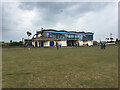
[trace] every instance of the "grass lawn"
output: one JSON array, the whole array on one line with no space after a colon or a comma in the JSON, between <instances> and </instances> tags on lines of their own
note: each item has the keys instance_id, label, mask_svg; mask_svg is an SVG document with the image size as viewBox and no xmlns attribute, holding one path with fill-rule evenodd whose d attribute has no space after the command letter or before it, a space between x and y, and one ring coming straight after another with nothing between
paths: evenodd
<instances>
[{"instance_id":1,"label":"grass lawn","mask_svg":"<svg viewBox=\"0 0 120 90\"><path fill-rule=\"evenodd\" d=\"M30 51L26 48L19 48L3 49L2 52L2 64L3 70L2 75L3 73L2 80L2 87L5 88L33 88L102 88L117 88L118 86L118 47L116 46L108 46L107 45L106 50L101 50L99 46L96 46L92 47L80 47L62 48L58 50L55 48L32 48Z\"/></svg>"}]
</instances>

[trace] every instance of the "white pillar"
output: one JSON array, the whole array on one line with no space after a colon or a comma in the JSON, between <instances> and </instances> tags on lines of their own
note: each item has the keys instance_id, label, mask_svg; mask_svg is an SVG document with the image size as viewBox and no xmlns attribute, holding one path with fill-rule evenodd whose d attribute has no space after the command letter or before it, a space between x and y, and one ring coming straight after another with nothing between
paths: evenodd
<instances>
[{"instance_id":1,"label":"white pillar","mask_svg":"<svg viewBox=\"0 0 120 90\"><path fill-rule=\"evenodd\" d=\"M35 48L35 41L33 41L33 45Z\"/></svg>"},{"instance_id":2,"label":"white pillar","mask_svg":"<svg viewBox=\"0 0 120 90\"><path fill-rule=\"evenodd\" d=\"M54 46L56 46L56 41L54 41Z\"/></svg>"},{"instance_id":3,"label":"white pillar","mask_svg":"<svg viewBox=\"0 0 120 90\"><path fill-rule=\"evenodd\" d=\"M37 41L37 47L39 47L39 41Z\"/></svg>"},{"instance_id":4,"label":"white pillar","mask_svg":"<svg viewBox=\"0 0 120 90\"><path fill-rule=\"evenodd\" d=\"M80 40L79 41L79 46L83 46L84 42Z\"/></svg>"}]
</instances>

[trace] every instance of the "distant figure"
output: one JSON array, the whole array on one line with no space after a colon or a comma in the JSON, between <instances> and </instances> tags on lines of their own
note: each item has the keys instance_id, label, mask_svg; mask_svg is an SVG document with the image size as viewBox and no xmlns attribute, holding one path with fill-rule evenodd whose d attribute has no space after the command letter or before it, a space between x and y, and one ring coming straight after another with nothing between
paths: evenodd
<instances>
[{"instance_id":1,"label":"distant figure","mask_svg":"<svg viewBox=\"0 0 120 90\"><path fill-rule=\"evenodd\" d=\"M88 46L88 42L86 45Z\"/></svg>"},{"instance_id":2,"label":"distant figure","mask_svg":"<svg viewBox=\"0 0 120 90\"><path fill-rule=\"evenodd\" d=\"M30 50L30 48L27 49Z\"/></svg>"},{"instance_id":3,"label":"distant figure","mask_svg":"<svg viewBox=\"0 0 120 90\"><path fill-rule=\"evenodd\" d=\"M107 48L106 47L105 43L104 45L103 43L103 49Z\"/></svg>"},{"instance_id":4,"label":"distant figure","mask_svg":"<svg viewBox=\"0 0 120 90\"><path fill-rule=\"evenodd\" d=\"M60 43L60 47L61 49L61 45Z\"/></svg>"},{"instance_id":5,"label":"distant figure","mask_svg":"<svg viewBox=\"0 0 120 90\"><path fill-rule=\"evenodd\" d=\"M79 44L78 42L78 46L79 48Z\"/></svg>"},{"instance_id":6,"label":"distant figure","mask_svg":"<svg viewBox=\"0 0 120 90\"><path fill-rule=\"evenodd\" d=\"M101 49L103 49L103 43L101 43Z\"/></svg>"},{"instance_id":7,"label":"distant figure","mask_svg":"<svg viewBox=\"0 0 120 90\"><path fill-rule=\"evenodd\" d=\"M58 50L59 45L60 44L56 43L57 49Z\"/></svg>"}]
</instances>

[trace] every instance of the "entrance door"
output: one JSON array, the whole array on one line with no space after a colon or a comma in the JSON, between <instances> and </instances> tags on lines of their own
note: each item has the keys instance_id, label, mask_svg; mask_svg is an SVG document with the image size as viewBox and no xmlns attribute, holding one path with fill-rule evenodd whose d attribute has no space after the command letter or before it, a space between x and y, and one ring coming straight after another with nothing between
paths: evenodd
<instances>
[{"instance_id":1,"label":"entrance door","mask_svg":"<svg viewBox=\"0 0 120 90\"><path fill-rule=\"evenodd\" d=\"M35 47L37 47L37 40L35 43Z\"/></svg>"},{"instance_id":2,"label":"entrance door","mask_svg":"<svg viewBox=\"0 0 120 90\"><path fill-rule=\"evenodd\" d=\"M39 42L39 47L43 47L44 45L43 46L44 42L42 41Z\"/></svg>"},{"instance_id":3,"label":"entrance door","mask_svg":"<svg viewBox=\"0 0 120 90\"><path fill-rule=\"evenodd\" d=\"M41 47L44 47L44 43L45 42L41 41Z\"/></svg>"},{"instance_id":4,"label":"entrance door","mask_svg":"<svg viewBox=\"0 0 120 90\"><path fill-rule=\"evenodd\" d=\"M79 47L79 43L78 41L78 45Z\"/></svg>"},{"instance_id":5,"label":"entrance door","mask_svg":"<svg viewBox=\"0 0 120 90\"><path fill-rule=\"evenodd\" d=\"M41 47L41 42L39 42L39 47Z\"/></svg>"},{"instance_id":6,"label":"entrance door","mask_svg":"<svg viewBox=\"0 0 120 90\"><path fill-rule=\"evenodd\" d=\"M67 41L67 46L75 46L75 41L74 40L71 40Z\"/></svg>"},{"instance_id":7,"label":"entrance door","mask_svg":"<svg viewBox=\"0 0 120 90\"><path fill-rule=\"evenodd\" d=\"M54 41L50 41L50 46L53 47L54 45Z\"/></svg>"},{"instance_id":8,"label":"entrance door","mask_svg":"<svg viewBox=\"0 0 120 90\"><path fill-rule=\"evenodd\" d=\"M67 46L71 46L71 42L69 41L67 41Z\"/></svg>"}]
</instances>

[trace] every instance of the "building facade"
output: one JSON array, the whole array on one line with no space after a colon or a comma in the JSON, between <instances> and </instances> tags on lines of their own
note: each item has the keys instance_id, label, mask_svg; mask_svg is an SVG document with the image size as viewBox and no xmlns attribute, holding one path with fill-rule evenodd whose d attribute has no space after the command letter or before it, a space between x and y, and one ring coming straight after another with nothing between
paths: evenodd
<instances>
[{"instance_id":1,"label":"building facade","mask_svg":"<svg viewBox=\"0 0 120 90\"><path fill-rule=\"evenodd\" d=\"M83 45L92 46L93 44L93 33L91 32L79 32L69 31L59 30L59 31L51 29L45 29L47 30L42 30L37 32L33 38L32 41L32 45L35 47L54 47L56 46L56 42L57 43L62 46L85 46Z\"/></svg>"}]
</instances>

